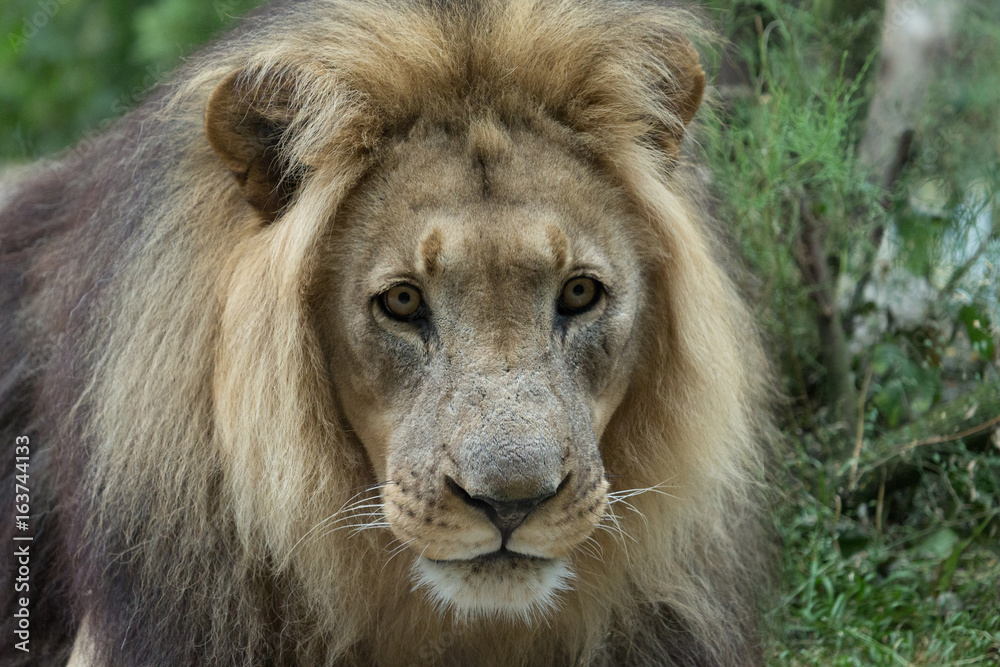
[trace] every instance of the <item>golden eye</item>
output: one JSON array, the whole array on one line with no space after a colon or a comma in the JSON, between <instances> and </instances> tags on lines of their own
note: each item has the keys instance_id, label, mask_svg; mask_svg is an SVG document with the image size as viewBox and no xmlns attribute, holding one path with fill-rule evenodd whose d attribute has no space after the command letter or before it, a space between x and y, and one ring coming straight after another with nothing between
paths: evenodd
<instances>
[{"instance_id":1,"label":"golden eye","mask_svg":"<svg viewBox=\"0 0 1000 667\"><path fill-rule=\"evenodd\" d=\"M421 310L422 300L420 291L411 284L401 284L393 287L383 293L381 297L383 308L389 316L399 320L408 321L412 320Z\"/></svg>"},{"instance_id":2,"label":"golden eye","mask_svg":"<svg viewBox=\"0 0 1000 667\"><path fill-rule=\"evenodd\" d=\"M573 315L581 313L593 306L597 301L601 291L600 284L596 280L586 277L577 277L569 281L564 285L558 305L559 313L565 315Z\"/></svg>"}]
</instances>

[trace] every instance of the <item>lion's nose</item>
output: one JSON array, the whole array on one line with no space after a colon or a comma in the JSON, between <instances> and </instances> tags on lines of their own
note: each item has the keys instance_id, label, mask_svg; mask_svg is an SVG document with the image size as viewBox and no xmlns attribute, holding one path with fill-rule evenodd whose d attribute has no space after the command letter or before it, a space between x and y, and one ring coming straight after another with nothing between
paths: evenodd
<instances>
[{"instance_id":1,"label":"lion's nose","mask_svg":"<svg viewBox=\"0 0 1000 667\"><path fill-rule=\"evenodd\" d=\"M568 474L555 491L529 498L502 500L479 495L474 496L469 493L450 477L446 477L446 484L453 493L471 506L484 511L492 522L500 531L503 543L506 543L513 531L522 524L530 513L541 504L553 497L567 485Z\"/></svg>"}]
</instances>

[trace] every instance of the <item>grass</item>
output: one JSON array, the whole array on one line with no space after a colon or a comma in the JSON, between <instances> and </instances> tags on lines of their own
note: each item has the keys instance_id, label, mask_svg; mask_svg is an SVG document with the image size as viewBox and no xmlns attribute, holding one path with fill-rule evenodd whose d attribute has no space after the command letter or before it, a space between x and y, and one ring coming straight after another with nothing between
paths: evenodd
<instances>
[{"instance_id":1,"label":"grass","mask_svg":"<svg viewBox=\"0 0 1000 667\"><path fill-rule=\"evenodd\" d=\"M782 593L769 618L772 632L770 664L779 665L987 665L1000 663L1000 550L996 541L997 509L962 505L948 518L941 517L940 509L927 502L923 510L883 524L873 509L846 516L837 512L835 503L817 496L809 489L824 486L825 466L800 455L786 466L788 490L776 521L784 544ZM917 496L938 495L942 478L929 474ZM1000 458L993 456L994 474L1000 472ZM992 527L993 538L982 539Z\"/></svg>"}]
</instances>

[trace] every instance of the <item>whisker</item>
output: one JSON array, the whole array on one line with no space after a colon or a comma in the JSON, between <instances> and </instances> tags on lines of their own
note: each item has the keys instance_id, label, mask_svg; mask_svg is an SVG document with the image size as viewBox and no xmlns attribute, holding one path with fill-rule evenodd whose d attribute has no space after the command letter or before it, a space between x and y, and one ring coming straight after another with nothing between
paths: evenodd
<instances>
[{"instance_id":1,"label":"whisker","mask_svg":"<svg viewBox=\"0 0 1000 667\"><path fill-rule=\"evenodd\" d=\"M614 508L609 505L608 511L596 527L609 533L614 537L616 542L620 544L625 556L627 562L631 567L631 561L626 538L638 544L636 539L623 530L618 517L614 511ZM609 521L611 525L603 523L606 517Z\"/></svg>"},{"instance_id":2,"label":"whisker","mask_svg":"<svg viewBox=\"0 0 1000 667\"><path fill-rule=\"evenodd\" d=\"M339 516L340 510L318 522L298 540L288 554L292 553L305 541L309 542L323 537L330 533L324 533L318 537L315 531L326 528L346 520L362 518L366 516L370 516L381 513L350 514L343 516Z\"/></svg>"},{"instance_id":3,"label":"whisker","mask_svg":"<svg viewBox=\"0 0 1000 667\"><path fill-rule=\"evenodd\" d=\"M596 529L606 532L612 535L616 542L620 543L624 548L624 543L621 542L622 538L622 534L620 530L616 530L614 527L606 525L597 525Z\"/></svg>"},{"instance_id":4,"label":"whisker","mask_svg":"<svg viewBox=\"0 0 1000 667\"><path fill-rule=\"evenodd\" d=\"M368 498L363 500L366 502L358 502L348 507L343 508L335 514L352 514L363 510L379 508L383 505L381 498Z\"/></svg>"},{"instance_id":5,"label":"whisker","mask_svg":"<svg viewBox=\"0 0 1000 667\"><path fill-rule=\"evenodd\" d=\"M344 514L353 515L356 510L365 509L372 509L376 507L381 507L381 503L373 503L369 505L361 505L375 499L364 495L378 490L396 482L389 480L385 481L366 486L343 503L339 509L318 522L302 535L289 552L289 556L307 540L320 539L312 537L317 531L341 520L340 515ZM362 496L358 501L354 500ZM324 536L330 533L324 533Z\"/></svg>"},{"instance_id":6,"label":"whisker","mask_svg":"<svg viewBox=\"0 0 1000 667\"><path fill-rule=\"evenodd\" d=\"M351 533L353 535L370 530L389 527L392 525L387 521L380 521L358 525L354 527ZM349 528L352 526L341 526L330 531L331 533L342 528Z\"/></svg>"},{"instance_id":7,"label":"whisker","mask_svg":"<svg viewBox=\"0 0 1000 667\"><path fill-rule=\"evenodd\" d=\"M617 499L612 501L609 501L609 505L617 503L623 505L629 509L634 512L648 525L648 520L644 513L637 508L626 500L624 499Z\"/></svg>"},{"instance_id":8,"label":"whisker","mask_svg":"<svg viewBox=\"0 0 1000 667\"><path fill-rule=\"evenodd\" d=\"M401 553L406 550L407 546L417 538L412 538L402 543L398 546L393 549L388 558L384 564L381 572L383 572L388 565L395 557Z\"/></svg>"},{"instance_id":9,"label":"whisker","mask_svg":"<svg viewBox=\"0 0 1000 667\"><path fill-rule=\"evenodd\" d=\"M659 489L653 488L647 488L649 489L633 490L629 493L621 492L617 494L608 494L612 499L619 500L630 498L641 495L645 493L653 493L676 499L679 497ZM667 487L670 488L680 488L678 487Z\"/></svg>"},{"instance_id":10,"label":"whisker","mask_svg":"<svg viewBox=\"0 0 1000 667\"><path fill-rule=\"evenodd\" d=\"M354 513L333 519L331 516L332 523L336 523L351 519L374 516L379 516L383 514L380 508L373 511L368 512ZM330 524L330 521L325 522Z\"/></svg>"},{"instance_id":11,"label":"whisker","mask_svg":"<svg viewBox=\"0 0 1000 667\"><path fill-rule=\"evenodd\" d=\"M591 536L577 547L579 550L593 559L599 561L603 561L603 548L601 548L599 542L596 541L593 536ZM601 554L597 553L600 548Z\"/></svg>"},{"instance_id":12,"label":"whisker","mask_svg":"<svg viewBox=\"0 0 1000 667\"><path fill-rule=\"evenodd\" d=\"M346 500L343 505L340 506L340 511L350 506L351 502L357 497L373 491L377 491L395 483L395 482L390 479L376 484L371 484L362 489Z\"/></svg>"},{"instance_id":13,"label":"whisker","mask_svg":"<svg viewBox=\"0 0 1000 667\"><path fill-rule=\"evenodd\" d=\"M614 513L613 508L609 507L609 511L603 516L610 520L613 526L615 532L624 538L628 538L638 545L638 541L634 537L630 535L622 528L619 517ZM598 523L599 529L602 525ZM607 526L602 526L605 528L610 528Z\"/></svg>"},{"instance_id":14,"label":"whisker","mask_svg":"<svg viewBox=\"0 0 1000 667\"><path fill-rule=\"evenodd\" d=\"M322 539L338 531L345 530L350 530L350 535L354 536L362 532L384 528L388 528L392 525L387 521L376 521L372 522L364 522L356 524L347 524L336 526L325 531L314 539Z\"/></svg>"},{"instance_id":15,"label":"whisker","mask_svg":"<svg viewBox=\"0 0 1000 667\"><path fill-rule=\"evenodd\" d=\"M669 479L654 485L646 487L639 487L617 491L608 492L608 497L615 500L622 500L646 493L654 493L675 499L678 497L663 490L664 489L675 489L681 487L674 485L668 485Z\"/></svg>"}]
</instances>

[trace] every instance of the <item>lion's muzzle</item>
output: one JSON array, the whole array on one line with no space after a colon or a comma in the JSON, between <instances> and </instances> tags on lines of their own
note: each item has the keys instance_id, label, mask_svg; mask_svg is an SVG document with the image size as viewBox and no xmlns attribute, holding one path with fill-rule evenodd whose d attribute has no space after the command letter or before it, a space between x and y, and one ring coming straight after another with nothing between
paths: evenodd
<instances>
[{"instance_id":1,"label":"lion's muzzle","mask_svg":"<svg viewBox=\"0 0 1000 667\"><path fill-rule=\"evenodd\" d=\"M472 495L450 477L445 481L448 489L466 503L472 507L483 511L500 532L502 541L502 548L506 544L514 530L518 528L535 508L552 498L564 488L569 479L568 474L554 491L542 493L533 497L524 498L500 499L482 495Z\"/></svg>"}]
</instances>

